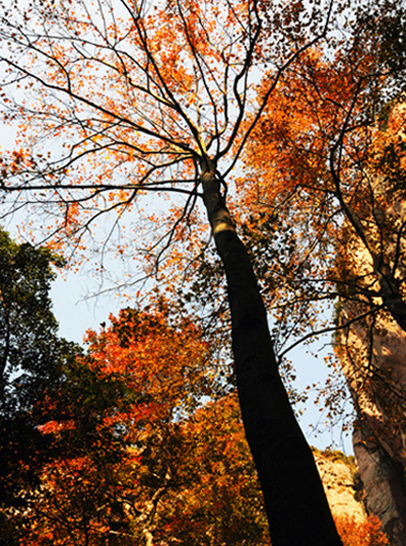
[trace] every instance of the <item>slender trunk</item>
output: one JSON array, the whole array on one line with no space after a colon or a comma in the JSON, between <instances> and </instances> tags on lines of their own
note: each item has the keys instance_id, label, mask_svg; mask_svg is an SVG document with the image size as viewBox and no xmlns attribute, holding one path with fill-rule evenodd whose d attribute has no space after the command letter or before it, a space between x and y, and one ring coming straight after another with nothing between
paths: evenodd
<instances>
[{"instance_id":1,"label":"slender trunk","mask_svg":"<svg viewBox=\"0 0 406 546\"><path fill-rule=\"evenodd\" d=\"M342 546L334 524L312 453L297 423L279 374L268 327L266 312L246 249L237 235L231 218L222 200L214 170L211 166L201 176L204 200L218 252L223 262L226 274L232 321L232 338L239 399L247 438L257 469L269 522L272 546Z\"/></svg>"}]
</instances>

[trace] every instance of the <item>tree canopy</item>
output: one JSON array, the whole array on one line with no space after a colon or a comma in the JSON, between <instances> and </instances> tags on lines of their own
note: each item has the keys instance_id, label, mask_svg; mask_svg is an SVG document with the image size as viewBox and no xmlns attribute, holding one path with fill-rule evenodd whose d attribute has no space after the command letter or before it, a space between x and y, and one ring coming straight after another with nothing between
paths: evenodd
<instances>
[{"instance_id":1,"label":"tree canopy","mask_svg":"<svg viewBox=\"0 0 406 546\"><path fill-rule=\"evenodd\" d=\"M1 94L5 121L18 128L17 146L2 158L3 218L24 208L37 214L25 224L26 234L61 251L74 252L78 261L94 248L102 257L111 242L117 257L145 256L144 273L150 277L160 267L159 285L173 296L186 286L210 287L218 281L197 279L206 255L208 228L201 212L205 210L225 273L231 320L236 382L248 441L257 467L274 544L339 544L310 451L296 423L277 369L290 335L307 336L333 328L319 323L317 303L339 297L352 300L352 281L340 265L346 249L346 232L356 236L367 252L372 265L373 284L357 284L361 305L340 329L384 307L403 329L406 315L401 270L403 218L392 238L396 252L386 253L387 230L378 210L385 205L381 190L390 179L403 180L403 114L389 114L389 131L382 131L386 103L399 95L403 85L404 28L395 34L404 6L389 2L270 2L263 0L187 1L104 1L90 6L86 1L46 1L3 6L0 32L3 42L1 57L5 70ZM264 303L273 307L281 338L271 337ZM402 183L389 189L398 198L403 198ZM101 216L111 220L107 232L100 229ZM238 223L242 224L242 241L235 230ZM383 175L385 184L370 183ZM260 283L251 266L252 256Z\"/></svg>"},{"instance_id":2,"label":"tree canopy","mask_svg":"<svg viewBox=\"0 0 406 546\"><path fill-rule=\"evenodd\" d=\"M37 486L42 467L51 455L50 446L37 429L50 410L43 407L48 397L54 397L63 380L62 371L66 363L74 359L77 348L57 336L57 323L52 313L52 305L49 295L50 285L55 273L52 268L53 263L61 265L61 261L46 248L37 249L29 244L16 244L2 228L0 234L0 323L1 386L0 401L0 503L10 506L24 506L29 489Z\"/></svg>"},{"instance_id":3,"label":"tree canopy","mask_svg":"<svg viewBox=\"0 0 406 546\"><path fill-rule=\"evenodd\" d=\"M213 390L206 366L207 348L198 329L186 321L175 325L169 309L140 313L128 307L97 332L88 331L86 352L63 366L63 378L58 389L40 401L44 410L39 431L51 453L43 463L34 488L25 478L19 480L18 487L24 494L24 504L11 506L3 502L0 509L4 545L65 545L90 546L155 544L161 546L179 541L196 546L227 544L243 545L270 544L263 501L255 469L244 434L236 392L208 401L202 395ZM383 546L388 543L375 518L361 522L349 517L335 516L345 546ZM32 447L28 466L33 464Z\"/></svg>"}]
</instances>

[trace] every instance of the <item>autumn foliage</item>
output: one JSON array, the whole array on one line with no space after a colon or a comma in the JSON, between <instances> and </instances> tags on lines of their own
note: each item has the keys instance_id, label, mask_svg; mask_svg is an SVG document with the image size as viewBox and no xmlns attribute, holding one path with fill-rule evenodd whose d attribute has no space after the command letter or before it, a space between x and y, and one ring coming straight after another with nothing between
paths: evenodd
<instances>
[{"instance_id":1,"label":"autumn foliage","mask_svg":"<svg viewBox=\"0 0 406 546\"><path fill-rule=\"evenodd\" d=\"M390 544L386 536L381 530L381 524L378 518L371 516L364 522L357 522L349 515L334 518L339 533L343 542L344 546L385 546Z\"/></svg>"},{"instance_id":2,"label":"autumn foliage","mask_svg":"<svg viewBox=\"0 0 406 546\"><path fill-rule=\"evenodd\" d=\"M304 540L339 544L311 454L297 424L279 375L279 363L291 346L317 333L335 329L323 312L338 298L357 299L368 308L361 312L372 316L380 304L406 330L406 305L402 298L401 252L404 220L397 226L395 259L387 255L388 223L379 219L386 199L370 180L382 175L386 182L404 178L403 117L385 119L383 106L403 87L401 63L395 61L390 48L401 54L403 42L390 33L399 21L394 4L385 0L354 6L352 2L271 2L267 0L185 1L104 0L91 5L84 0L52 0L17 2L11 8L1 4L1 60L6 66L0 92L4 121L17 131L16 146L1 155L1 193L6 217L26 206L29 216L22 229L24 236L81 260L97 256L99 273L103 275L109 248L125 269L121 287L134 281L155 278L174 295L200 285L196 273L205 269L203 258L209 237L206 212L227 277L237 381L246 432L257 466L274 537L283 545L288 533L309 534ZM187 437L201 417L201 405L225 386L210 365L216 350L191 319L173 322L167 307L124 312L100 333L88 333L88 353L65 368L58 395L43 396L35 409L43 418L37 429L54 449L53 459L44 466L40 493L28 500L29 508L20 517L30 520L28 542L99 544L108 533L110 542L155 541L170 493L174 512L183 486L194 481L177 463L179 452L189 454ZM200 499L213 519L206 541L236 541L246 506L238 506L231 516L240 523L222 530L219 518L231 496L218 482L212 487L225 502L220 506L208 495ZM342 268L348 239L357 236L373 263L372 283L355 284ZM225 315L223 290L206 297L212 303L210 320L219 331ZM288 458L297 456L296 470L307 466L311 487L290 472ZM249 480L234 487L249 498L255 487ZM403 200L404 184L384 186ZM197 536L201 533L199 508L191 516ZM139 255L146 259L141 267L127 267ZM206 275L200 287L206 290L215 283ZM260 536L258 511L251 535ZM179 513L165 523L169 536ZM270 336L267 313L273 311L273 332ZM301 493L295 496L292 482L302 484ZM181 522L176 524L180 534L189 532ZM204 303L195 315L207 317ZM242 243L234 226L241 223ZM295 505L292 514L280 503ZM252 269L251 257L261 286Z\"/></svg>"},{"instance_id":3,"label":"autumn foliage","mask_svg":"<svg viewBox=\"0 0 406 546\"><path fill-rule=\"evenodd\" d=\"M207 348L192 323L184 322L181 328L170 327L164 313L151 314L125 310L118 319L111 317L112 325L97 335L93 331L88 334L89 354L66 370L66 379L58 399L44 401L53 407L54 418L39 427L44 437L51 438L55 455L51 463L44 467L40 491L30 504L28 531L22 544L105 544L106 537L112 537L114 544L139 544L143 536L152 532L157 505L163 495L178 483L178 461L182 456L181 441L178 431L185 416L190 415L207 392L208 379Z\"/></svg>"},{"instance_id":4,"label":"autumn foliage","mask_svg":"<svg viewBox=\"0 0 406 546\"><path fill-rule=\"evenodd\" d=\"M81 546L152 544L162 546L176 542L197 546L233 544L244 546L270 543L261 492L242 426L238 401L234 392L207 402L207 393L213 391L213 381L218 381L210 365L208 349L198 329L186 318L176 324L166 308L161 306L159 310L145 312L125 309L98 333L91 331L87 334L88 352L65 368L63 382L57 395L37 400L48 420L38 427L50 446L50 459L43 465L39 483L35 488L22 485L24 505L1 510L10 543L22 546L76 545ZM382 546L387 544L375 519L359 524L348 518L337 518L337 523L345 546Z\"/></svg>"}]
</instances>

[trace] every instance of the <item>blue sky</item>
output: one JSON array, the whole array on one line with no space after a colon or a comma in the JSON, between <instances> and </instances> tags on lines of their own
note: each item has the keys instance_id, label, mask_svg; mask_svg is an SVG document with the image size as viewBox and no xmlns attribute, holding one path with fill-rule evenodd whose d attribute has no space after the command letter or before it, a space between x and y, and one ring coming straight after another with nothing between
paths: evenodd
<instances>
[{"instance_id":1,"label":"blue sky","mask_svg":"<svg viewBox=\"0 0 406 546\"><path fill-rule=\"evenodd\" d=\"M116 316L121 308L132 304L127 300L121 299L112 291L96 296L90 296L92 288L97 292L97 283L87 271L76 273L68 272L65 278L59 277L53 284L51 295L54 306L54 313L60 325L60 335L71 341L81 343L86 330L90 328L97 330L102 322L108 322L108 317L111 312ZM333 428L323 425L324 419L323 412L314 403L315 393L304 407L305 412L299 419L303 430L310 444L322 449L331 446L335 449L339 449L349 454L353 453L351 437L343 435L339 424ZM289 356L293 363L297 363L297 388L304 388L309 384L318 382L323 383L327 377L328 370L324 362L324 356L329 348L329 335L308 348L301 346L296 347ZM317 424L321 424L321 432L316 433L312 430ZM347 412L351 408L347 403Z\"/></svg>"}]
</instances>

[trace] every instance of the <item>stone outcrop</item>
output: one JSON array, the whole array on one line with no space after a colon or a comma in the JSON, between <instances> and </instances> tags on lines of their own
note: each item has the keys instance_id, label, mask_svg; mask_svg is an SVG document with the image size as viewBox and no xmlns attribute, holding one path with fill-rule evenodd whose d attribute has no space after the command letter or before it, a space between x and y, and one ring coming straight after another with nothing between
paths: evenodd
<instances>
[{"instance_id":1,"label":"stone outcrop","mask_svg":"<svg viewBox=\"0 0 406 546\"><path fill-rule=\"evenodd\" d=\"M361 479L364 487L366 508L368 513L379 517L392 546L406 546L406 328L403 319L406 300L406 197L404 181L406 174L405 154L406 144L406 103L404 95L389 106L371 148L370 161L357 175L357 191L347 203L349 212L343 226L341 243L337 263L342 282L338 286L341 296L337 319L341 328L336 337L336 350L353 400L356 413L353 442Z\"/></svg>"},{"instance_id":2,"label":"stone outcrop","mask_svg":"<svg viewBox=\"0 0 406 546\"><path fill-rule=\"evenodd\" d=\"M339 452L322 452L314 450L314 455L330 507L334 516L350 516L360 522L365 521L367 514L364 507L363 500L363 492L357 477L358 476L355 461Z\"/></svg>"},{"instance_id":3,"label":"stone outcrop","mask_svg":"<svg viewBox=\"0 0 406 546\"><path fill-rule=\"evenodd\" d=\"M368 513L377 516L382 522L383 530L390 539L392 546L406 546L406 365L406 333L386 310L377 310L376 312L359 320L340 332L336 339L336 351L340 358L341 364L354 404L357 416L354 431L353 442L361 479L365 490L365 502ZM362 278L364 284L370 288L377 282L373 276L373 266L369 255L353 236L347 243L346 266L360 288ZM341 325L366 311L370 302L363 301L361 293L354 302L349 299L343 301L339 314ZM380 305L379 297L374 304Z\"/></svg>"},{"instance_id":4,"label":"stone outcrop","mask_svg":"<svg viewBox=\"0 0 406 546\"><path fill-rule=\"evenodd\" d=\"M406 494L404 469L403 465L388 456L388 452L374 441L363 440L362 431L356 431L354 435L354 449L359 467L359 471L363 483L366 506L369 513L378 516L382 523L382 529L390 539L392 546L406 545L405 518L406 507L405 502Z\"/></svg>"},{"instance_id":5,"label":"stone outcrop","mask_svg":"<svg viewBox=\"0 0 406 546\"><path fill-rule=\"evenodd\" d=\"M383 531L389 536L392 546L406 546L406 368L405 364L406 352L406 334L386 311L381 310L352 324L337 336L336 350L340 358L341 364L354 404L357 416L354 431L353 442L361 479L364 487L366 508L369 514L377 516L382 521ZM372 267L367 253L352 247L352 252L348 255L347 266L358 273L359 277L367 279ZM356 304L347 300L341 307L339 320L343 323L364 312L367 307L359 297Z\"/></svg>"}]
</instances>

